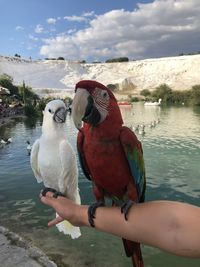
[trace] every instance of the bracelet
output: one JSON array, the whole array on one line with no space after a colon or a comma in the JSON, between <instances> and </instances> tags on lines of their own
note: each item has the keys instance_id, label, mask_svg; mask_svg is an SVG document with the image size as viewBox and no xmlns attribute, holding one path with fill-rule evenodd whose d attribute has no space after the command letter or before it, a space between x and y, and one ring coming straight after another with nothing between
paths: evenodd
<instances>
[{"instance_id":1,"label":"bracelet","mask_svg":"<svg viewBox=\"0 0 200 267\"><path fill-rule=\"evenodd\" d=\"M95 228L94 220L92 220L96 218L95 217L94 215L90 215L92 214L93 207L91 204L88 208L88 221L91 227Z\"/></svg>"}]
</instances>

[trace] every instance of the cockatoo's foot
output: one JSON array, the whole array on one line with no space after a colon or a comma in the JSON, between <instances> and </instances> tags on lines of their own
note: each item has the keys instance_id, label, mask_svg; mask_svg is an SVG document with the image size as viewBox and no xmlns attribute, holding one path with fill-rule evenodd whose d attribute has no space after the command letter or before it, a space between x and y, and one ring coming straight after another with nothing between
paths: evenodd
<instances>
[{"instance_id":1,"label":"cockatoo's foot","mask_svg":"<svg viewBox=\"0 0 200 267\"><path fill-rule=\"evenodd\" d=\"M94 203L89 206L88 211L88 220L91 226L94 227L95 227L94 221L95 217L95 213L97 208L103 206L105 206L105 202L104 201L101 201Z\"/></svg>"},{"instance_id":2,"label":"cockatoo's foot","mask_svg":"<svg viewBox=\"0 0 200 267\"><path fill-rule=\"evenodd\" d=\"M45 187L42 191L42 193L41 191L42 196L46 196L47 192L52 192L53 193L53 197L56 198L59 196L61 196L65 197L65 195L60 192L55 190L55 189L47 187Z\"/></svg>"},{"instance_id":3,"label":"cockatoo's foot","mask_svg":"<svg viewBox=\"0 0 200 267\"><path fill-rule=\"evenodd\" d=\"M135 204L135 202L131 200L130 200L126 201L126 202L122 204L121 209L121 213L123 213L126 221L128 220L127 216L130 208L131 208L131 206Z\"/></svg>"}]
</instances>

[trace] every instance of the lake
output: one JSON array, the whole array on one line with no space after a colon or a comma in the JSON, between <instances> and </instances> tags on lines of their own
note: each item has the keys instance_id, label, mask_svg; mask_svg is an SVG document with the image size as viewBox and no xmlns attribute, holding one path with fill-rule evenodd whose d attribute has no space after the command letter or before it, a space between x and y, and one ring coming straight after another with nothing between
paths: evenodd
<instances>
[{"instance_id":1,"label":"lake","mask_svg":"<svg viewBox=\"0 0 200 267\"><path fill-rule=\"evenodd\" d=\"M28 139L32 144L41 134L41 121L33 122L27 119L19 119L8 126L0 128L0 138L13 137L13 142L0 148L0 224L18 233L42 249L52 259L56 261L59 267L101 267L126 267L131 266L131 262L124 254L122 242L119 238L92 229L82 228L82 236L77 240L72 240L62 234L55 228L47 229L47 222L55 216L53 210L41 204L38 197L42 185L37 184L30 167L30 159L26 150ZM143 146L147 177L147 187L146 200L162 199L183 201L200 206L200 108L180 106L174 107L146 107L141 103L136 103L131 107L122 107L121 109L124 120L124 124L130 127L139 124L145 125L145 135L137 134ZM154 248L142 246L145 263L145 267L200 267L200 260L190 260L170 255ZM79 166L79 181L82 203L88 204L94 201L91 184L84 176ZM70 116L67 116L67 137L76 150L76 131ZM160 122L154 127L149 127L151 122L159 119Z\"/></svg>"}]
</instances>

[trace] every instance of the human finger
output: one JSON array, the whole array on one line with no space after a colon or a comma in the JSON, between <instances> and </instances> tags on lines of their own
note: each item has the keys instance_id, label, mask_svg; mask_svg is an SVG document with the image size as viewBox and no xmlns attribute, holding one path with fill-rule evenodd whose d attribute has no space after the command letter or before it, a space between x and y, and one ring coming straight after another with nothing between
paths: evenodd
<instances>
[{"instance_id":1,"label":"human finger","mask_svg":"<svg viewBox=\"0 0 200 267\"><path fill-rule=\"evenodd\" d=\"M49 206L54 207L56 200L53 196L53 193L52 192L48 192L47 191L46 196L43 196L40 192L40 198L41 202Z\"/></svg>"},{"instance_id":2,"label":"human finger","mask_svg":"<svg viewBox=\"0 0 200 267\"><path fill-rule=\"evenodd\" d=\"M40 197L44 196L45 197L53 197L54 193L55 192L49 191L44 192L44 190L43 188L40 192Z\"/></svg>"},{"instance_id":3,"label":"human finger","mask_svg":"<svg viewBox=\"0 0 200 267\"><path fill-rule=\"evenodd\" d=\"M59 223L65 220L60 216L59 216L57 217L48 223L49 228L50 227L54 226Z\"/></svg>"}]
</instances>

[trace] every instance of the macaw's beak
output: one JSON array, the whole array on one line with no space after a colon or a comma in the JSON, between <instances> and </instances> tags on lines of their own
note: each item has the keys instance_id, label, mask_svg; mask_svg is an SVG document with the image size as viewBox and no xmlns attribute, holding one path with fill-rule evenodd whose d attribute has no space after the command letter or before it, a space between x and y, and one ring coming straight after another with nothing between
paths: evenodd
<instances>
[{"instance_id":1,"label":"macaw's beak","mask_svg":"<svg viewBox=\"0 0 200 267\"><path fill-rule=\"evenodd\" d=\"M75 125L77 129L80 129L82 126L82 121L87 123L93 126L96 126L99 122L101 118L101 116L94 104L94 101L92 97L87 90L83 89L77 89L75 96L73 100L72 109L72 117Z\"/></svg>"},{"instance_id":2,"label":"macaw's beak","mask_svg":"<svg viewBox=\"0 0 200 267\"><path fill-rule=\"evenodd\" d=\"M55 112L53 118L55 122L60 123L64 123L66 120L67 111L66 110L64 107L60 107L62 108L58 108Z\"/></svg>"}]
</instances>

